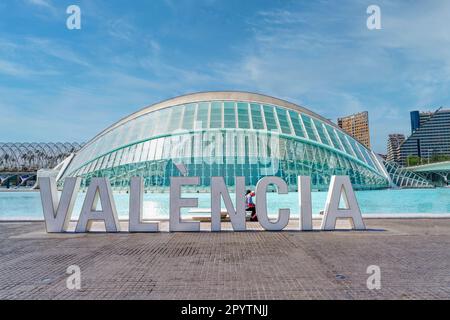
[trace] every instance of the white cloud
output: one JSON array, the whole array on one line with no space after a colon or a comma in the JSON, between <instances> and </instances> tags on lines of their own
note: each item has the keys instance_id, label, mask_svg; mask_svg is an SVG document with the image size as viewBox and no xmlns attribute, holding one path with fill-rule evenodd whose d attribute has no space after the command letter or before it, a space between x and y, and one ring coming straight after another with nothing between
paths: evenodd
<instances>
[{"instance_id":1,"label":"white cloud","mask_svg":"<svg viewBox=\"0 0 450 320\"><path fill-rule=\"evenodd\" d=\"M54 20L61 16L65 12L59 12L57 8L52 2L51 0L24 0L26 4L33 7L34 8L31 12L35 15L41 19L46 21L50 20Z\"/></svg>"},{"instance_id":2,"label":"white cloud","mask_svg":"<svg viewBox=\"0 0 450 320\"><path fill-rule=\"evenodd\" d=\"M30 78L36 76L52 76L60 74L58 72L50 68L42 69L37 68L29 67L23 64L20 64L6 60L0 58L0 74L2 74L18 78L25 78L23 79Z\"/></svg>"},{"instance_id":3,"label":"white cloud","mask_svg":"<svg viewBox=\"0 0 450 320\"><path fill-rule=\"evenodd\" d=\"M8 61L2 60L0 60L0 73L16 77L19 76L27 76L32 74L33 72L25 67L22 66Z\"/></svg>"},{"instance_id":4,"label":"white cloud","mask_svg":"<svg viewBox=\"0 0 450 320\"><path fill-rule=\"evenodd\" d=\"M38 77L53 77L62 75L65 66L70 66L70 64L75 64L78 66L89 67L90 65L85 58L80 57L73 48L61 41L57 42L56 41L42 38L26 38L13 42L6 37L0 41L0 73L4 75L28 81L32 80Z\"/></svg>"},{"instance_id":5,"label":"white cloud","mask_svg":"<svg viewBox=\"0 0 450 320\"><path fill-rule=\"evenodd\" d=\"M27 0L28 3L34 5L42 7L51 8L53 8L53 6L50 1L51 0Z\"/></svg>"},{"instance_id":6,"label":"white cloud","mask_svg":"<svg viewBox=\"0 0 450 320\"><path fill-rule=\"evenodd\" d=\"M224 44L227 50L231 45L236 49L225 57L219 53L201 61L192 56L184 66L170 49L182 50L156 32L136 27L136 19L128 13L117 16L106 3L88 2L83 4L86 13L97 27L92 36L106 42L100 46L85 47L73 50L71 43L35 37L15 42L0 41L0 73L22 78L42 72L35 67L52 70L67 62L90 68L76 68L71 76L86 79L84 83L61 84L61 94L58 98L49 96L46 103L59 106L68 98L79 114L97 111L96 117L109 108L124 115L135 107L190 91L220 89L257 91L296 102L334 120L339 116L369 109L375 151L384 152L386 135L393 130L408 133L408 110L423 107L429 109L446 103L450 97L450 36L447 25L450 20L450 1L414 2L378 1L382 11L382 31L369 31L366 27L367 0L357 0L338 4L322 1L313 4L287 3L279 10L264 10L249 18L245 31L252 31L251 37L243 38L239 35L233 43ZM176 2L167 0L166 4L174 12L188 16L189 2ZM54 4L48 0L26 0L30 4L44 8L53 8ZM88 106L79 112L79 105ZM36 109L44 107L36 102Z\"/></svg>"},{"instance_id":7,"label":"white cloud","mask_svg":"<svg viewBox=\"0 0 450 320\"><path fill-rule=\"evenodd\" d=\"M371 118L373 145L377 151L384 152L387 133L398 130L408 133L409 111L427 105L439 106L441 102L450 99L450 37L448 29L450 18L450 1L420 2L402 2L380 1L383 30L369 31L366 27L365 1L333 6L316 5L310 12L304 8L270 11L262 11L248 24L254 34L237 52L240 58L227 62L221 62L215 66L224 80L247 90L253 90L292 100L330 118L368 109Z\"/></svg>"},{"instance_id":8,"label":"white cloud","mask_svg":"<svg viewBox=\"0 0 450 320\"><path fill-rule=\"evenodd\" d=\"M34 38L28 38L25 44L28 48L28 49L41 54L60 59L61 60L72 63L87 67L91 65L83 58L79 56L76 52L76 45L75 47L67 45L60 41L58 42L52 40L41 38Z\"/></svg>"}]
</instances>

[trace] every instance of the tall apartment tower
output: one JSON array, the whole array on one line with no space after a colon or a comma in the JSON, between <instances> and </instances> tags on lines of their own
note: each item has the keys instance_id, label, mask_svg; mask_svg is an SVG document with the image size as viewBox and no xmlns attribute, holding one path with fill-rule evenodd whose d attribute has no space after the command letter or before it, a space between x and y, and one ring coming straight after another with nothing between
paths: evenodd
<instances>
[{"instance_id":1,"label":"tall apartment tower","mask_svg":"<svg viewBox=\"0 0 450 320\"><path fill-rule=\"evenodd\" d=\"M361 143L370 149L370 139L369 126L368 111L363 112L354 114L346 117L338 118L338 126L351 135Z\"/></svg>"},{"instance_id":2,"label":"tall apartment tower","mask_svg":"<svg viewBox=\"0 0 450 320\"><path fill-rule=\"evenodd\" d=\"M402 134L389 134L388 138L387 147L387 156L386 160L390 162L394 162L399 163L401 162L400 149L401 144L405 141L405 136Z\"/></svg>"},{"instance_id":3,"label":"tall apartment tower","mask_svg":"<svg viewBox=\"0 0 450 320\"><path fill-rule=\"evenodd\" d=\"M450 155L450 109L445 110L441 108L433 112L427 112L411 111L411 129L412 133L400 147L401 159L401 164L406 164L406 160L408 156L417 156L424 159L429 159L434 155Z\"/></svg>"}]
</instances>

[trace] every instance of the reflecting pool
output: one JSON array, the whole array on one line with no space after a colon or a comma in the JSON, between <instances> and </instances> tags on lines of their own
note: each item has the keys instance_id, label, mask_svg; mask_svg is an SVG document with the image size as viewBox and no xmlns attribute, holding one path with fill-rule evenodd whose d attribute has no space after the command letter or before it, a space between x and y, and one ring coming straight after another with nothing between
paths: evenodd
<instances>
[{"instance_id":1,"label":"reflecting pool","mask_svg":"<svg viewBox=\"0 0 450 320\"><path fill-rule=\"evenodd\" d=\"M363 214L417 214L437 214L450 213L450 188L442 188L438 189L414 189L392 190L357 191L356 195ZM0 192L0 220L43 220L43 215L39 192ZM144 219L167 219L169 215L169 193L149 193L144 195ZM268 193L268 200L269 215L273 216L279 208L290 208L293 217L298 217L298 193L291 193L284 195L279 195L275 193ZM118 193L114 196L120 219L128 218L129 195L125 193ZM324 208L327 192L312 192L313 215L317 215ZM199 194L184 194L183 197L194 197L199 199L199 208L210 208L210 193L201 193ZM80 212L85 193L79 193L72 218L77 218ZM190 216L188 208L182 212L185 217ZM236 196L232 195L232 200Z\"/></svg>"}]
</instances>

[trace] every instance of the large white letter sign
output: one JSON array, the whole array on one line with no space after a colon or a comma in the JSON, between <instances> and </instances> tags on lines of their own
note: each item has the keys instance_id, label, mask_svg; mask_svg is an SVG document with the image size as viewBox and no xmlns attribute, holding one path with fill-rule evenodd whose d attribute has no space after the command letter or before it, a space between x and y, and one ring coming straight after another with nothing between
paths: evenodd
<instances>
[{"instance_id":1,"label":"large white letter sign","mask_svg":"<svg viewBox=\"0 0 450 320\"><path fill-rule=\"evenodd\" d=\"M235 177L236 201L236 210L235 210L223 177L211 177L211 231L221 231L221 198L223 200L231 221L232 226L234 231L246 231L245 196L244 198L245 191L245 177Z\"/></svg>"},{"instance_id":2,"label":"large white letter sign","mask_svg":"<svg viewBox=\"0 0 450 320\"><path fill-rule=\"evenodd\" d=\"M332 176L324 211L324 217L321 226L321 230L335 230L336 220L339 218L344 218L351 219L353 229L362 230L366 229L364 224L359 206L349 178L348 176ZM340 210L339 205L342 194L343 196L346 208Z\"/></svg>"},{"instance_id":3,"label":"large white letter sign","mask_svg":"<svg viewBox=\"0 0 450 320\"><path fill-rule=\"evenodd\" d=\"M258 181L256 188L256 212L258 220L262 227L266 230L275 231L279 231L285 228L289 221L290 209L279 209L279 216L277 221L275 222L270 221L268 217L267 206L267 196L266 194L268 185L276 185L278 188L278 194L288 194L288 187L285 181L278 177L272 176L274 177L265 177Z\"/></svg>"},{"instance_id":4,"label":"large white letter sign","mask_svg":"<svg viewBox=\"0 0 450 320\"><path fill-rule=\"evenodd\" d=\"M300 217L299 222L299 226L301 231L309 231L313 229L312 222L312 216L311 185L311 178L308 176L298 176L298 185L299 191L298 193L299 197Z\"/></svg>"},{"instance_id":5,"label":"large white letter sign","mask_svg":"<svg viewBox=\"0 0 450 320\"><path fill-rule=\"evenodd\" d=\"M120 231L120 226L117 212L109 181L107 178L93 178L87 192L80 215L76 228L76 232L83 233L91 230L92 222L95 221L104 221L106 232L116 232ZM97 210L97 206L99 199L101 204L101 210Z\"/></svg>"},{"instance_id":6,"label":"large white letter sign","mask_svg":"<svg viewBox=\"0 0 450 320\"><path fill-rule=\"evenodd\" d=\"M44 215L47 233L58 233L67 231L79 188L81 180L80 178L69 177L65 179L64 186L60 200L58 200L56 181L54 177L40 177L39 182L40 192Z\"/></svg>"},{"instance_id":7,"label":"large white letter sign","mask_svg":"<svg viewBox=\"0 0 450 320\"><path fill-rule=\"evenodd\" d=\"M181 216L180 209L183 207L198 207L198 198L181 198L181 185L197 185L201 182L199 177L170 177L170 217L169 228L170 232L196 232L200 231L200 222L181 222Z\"/></svg>"},{"instance_id":8,"label":"large white letter sign","mask_svg":"<svg viewBox=\"0 0 450 320\"><path fill-rule=\"evenodd\" d=\"M142 177L132 177L130 183L130 188L129 211L129 232L158 232L159 228L159 223L155 222L151 223L147 222L143 222L143 197L144 181Z\"/></svg>"}]
</instances>

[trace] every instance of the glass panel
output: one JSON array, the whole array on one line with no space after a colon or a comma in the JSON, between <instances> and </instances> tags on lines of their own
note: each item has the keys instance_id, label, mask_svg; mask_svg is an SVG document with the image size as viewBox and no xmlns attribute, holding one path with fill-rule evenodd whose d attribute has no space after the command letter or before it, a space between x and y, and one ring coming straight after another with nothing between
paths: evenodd
<instances>
[{"instance_id":1,"label":"glass panel","mask_svg":"<svg viewBox=\"0 0 450 320\"><path fill-rule=\"evenodd\" d=\"M304 133L302 127L299 117L299 114L291 110L289 112L290 119L291 117L291 122L292 124L296 135L300 137L304 137Z\"/></svg>"},{"instance_id":2,"label":"glass panel","mask_svg":"<svg viewBox=\"0 0 450 320\"><path fill-rule=\"evenodd\" d=\"M260 129L264 129L264 125L261 113L261 109L260 105L256 104L251 104L251 114L253 125L253 129L260 130Z\"/></svg>"},{"instance_id":3,"label":"glass panel","mask_svg":"<svg viewBox=\"0 0 450 320\"><path fill-rule=\"evenodd\" d=\"M151 113L144 116L143 115L142 130L142 135L141 139L147 139L154 135L155 119L155 113ZM118 147L115 144L114 148ZM116 141L121 139L120 138L116 140Z\"/></svg>"},{"instance_id":4,"label":"glass panel","mask_svg":"<svg viewBox=\"0 0 450 320\"><path fill-rule=\"evenodd\" d=\"M88 166L88 171L87 169L86 173L90 173L95 171L95 167L97 162L97 160L95 160L91 162Z\"/></svg>"},{"instance_id":5,"label":"glass panel","mask_svg":"<svg viewBox=\"0 0 450 320\"><path fill-rule=\"evenodd\" d=\"M143 161L147 161L148 157L148 155L150 147L150 141L146 141L143 146L143 149L140 161L145 162Z\"/></svg>"},{"instance_id":6,"label":"glass panel","mask_svg":"<svg viewBox=\"0 0 450 320\"><path fill-rule=\"evenodd\" d=\"M344 148L346 153L352 156L354 156L354 154L351 149L350 146L347 141L344 135L341 131L337 130L336 131L338 134L339 139L341 142Z\"/></svg>"},{"instance_id":7,"label":"glass panel","mask_svg":"<svg viewBox=\"0 0 450 320\"><path fill-rule=\"evenodd\" d=\"M137 145L135 150L134 153L134 157L132 161L133 162L135 163L140 161L141 156L143 147L143 143L141 143Z\"/></svg>"},{"instance_id":8,"label":"glass panel","mask_svg":"<svg viewBox=\"0 0 450 320\"><path fill-rule=\"evenodd\" d=\"M258 154L260 159L266 159L268 155L268 139L266 135L264 134L260 135L258 135Z\"/></svg>"},{"instance_id":9,"label":"glass panel","mask_svg":"<svg viewBox=\"0 0 450 320\"><path fill-rule=\"evenodd\" d=\"M330 145L330 143L323 128L322 124L319 120L313 119L314 124L319 135L321 142L327 145Z\"/></svg>"},{"instance_id":10,"label":"glass panel","mask_svg":"<svg viewBox=\"0 0 450 320\"><path fill-rule=\"evenodd\" d=\"M82 168L81 172L80 173L80 174L84 174L88 173L90 168L92 164L93 163L90 163L88 164Z\"/></svg>"},{"instance_id":11,"label":"glass panel","mask_svg":"<svg viewBox=\"0 0 450 320\"><path fill-rule=\"evenodd\" d=\"M120 162L124 151L122 150L124 149L120 149L119 151L118 149L117 155L114 162L114 167L116 167L120 165Z\"/></svg>"},{"instance_id":12,"label":"glass panel","mask_svg":"<svg viewBox=\"0 0 450 320\"><path fill-rule=\"evenodd\" d=\"M95 171L99 170L103 160L103 157L98 159L96 161L94 172Z\"/></svg>"},{"instance_id":13,"label":"glass panel","mask_svg":"<svg viewBox=\"0 0 450 320\"><path fill-rule=\"evenodd\" d=\"M156 120L155 135L162 135L167 133L167 130L169 123L167 120L170 118L170 113L171 109L162 109L155 113L158 115L158 119Z\"/></svg>"},{"instance_id":14,"label":"glass panel","mask_svg":"<svg viewBox=\"0 0 450 320\"><path fill-rule=\"evenodd\" d=\"M132 163L133 161L136 149L136 145L134 145L130 147L128 155L128 160L127 158L126 163Z\"/></svg>"},{"instance_id":15,"label":"glass panel","mask_svg":"<svg viewBox=\"0 0 450 320\"><path fill-rule=\"evenodd\" d=\"M135 121L131 121L125 124L124 127L126 138L123 139L123 141L122 145L129 144L135 141L137 135L136 124L137 119L133 120Z\"/></svg>"},{"instance_id":16,"label":"glass panel","mask_svg":"<svg viewBox=\"0 0 450 320\"><path fill-rule=\"evenodd\" d=\"M185 106L185 110L182 124L182 128L188 130L192 130L194 127L194 118L195 114L196 104L189 104Z\"/></svg>"},{"instance_id":17,"label":"glass panel","mask_svg":"<svg viewBox=\"0 0 450 320\"><path fill-rule=\"evenodd\" d=\"M157 144L157 140L151 140L150 143L150 149L148 154L147 161L151 161L155 159L155 155Z\"/></svg>"},{"instance_id":18,"label":"glass panel","mask_svg":"<svg viewBox=\"0 0 450 320\"><path fill-rule=\"evenodd\" d=\"M236 138L232 141L234 142L235 141L237 142L235 148L236 146L236 156L242 158L246 156L245 140L245 136L241 134L237 134Z\"/></svg>"},{"instance_id":19,"label":"glass panel","mask_svg":"<svg viewBox=\"0 0 450 320\"><path fill-rule=\"evenodd\" d=\"M97 154L96 151L98 147L98 145L99 139L97 139L91 146L87 157L87 161L89 161L91 159L95 158Z\"/></svg>"},{"instance_id":20,"label":"glass panel","mask_svg":"<svg viewBox=\"0 0 450 320\"><path fill-rule=\"evenodd\" d=\"M315 133L312 127L311 118L308 116L303 114L301 115L303 122L304 126L309 138L310 139L316 141L317 141L317 138Z\"/></svg>"},{"instance_id":21,"label":"glass panel","mask_svg":"<svg viewBox=\"0 0 450 320\"><path fill-rule=\"evenodd\" d=\"M111 155L111 154L104 156L103 159L100 169L102 170L106 168L109 161L109 159Z\"/></svg>"},{"instance_id":22,"label":"glass panel","mask_svg":"<svg viewBox=\"0 0 450 320\"><path fill-rule=\"evenodd\" d=\"M250 128L249 115L248 108L248 104L246 103L239 102L238 104L237 102L238 118L238 127L244 129L248 129Z\"/></svg>"},{"instance_id":23,"label":"glass panel","mask_svg":"<svg viewBox=\"0 0 450 320\"><path fill-rule=\"evenodd\" d=\"M236 120L235 107L235 103L233 102L224 102L224 127L227 128L236 128Z\"/></svg>"},{"instance_id":24,"label":"glass panel","mask_svg":"<svg viewBox=\"0 0 450 320\"><path fill-rule=\"evenodd\" d=\"M100 155L101 154L107 153L110 149L111 151L112 137L111 133L107 133L101 138L102 148L98 151L100 151Z\"/></svg>"},{"instance_id":25,"label":"glass panel","mask_svg":"<svg viewBox=\"0 0 450 320\"><path fill-rule=\"evenodd\" d=\"M143 140L147 138L147 128L146 123L148 122L146 116L141 116L140 119L138 131L139 131L138 135L136 140L139 141Z\"/></svg>"},{"instance_id":26,"label":"glass panel","mask_svg":"<svg viewBox=\"0 0 450 320\"><path fill-rule=\"evenodd\" d=\"M164 139L157 139L156 142L157 143L156 145L155 158L153 159L157 160L160 160L162 158L163 148Z\"/></svg>"},{"instance_id":27,"label":"glass panel","mask_svg":"<svg viewBox=\"0 0 450 320\"><path fill-rule=\"evenodd\" d=\"M119 159L119 165L124 165L126 160L128 156L128 152L129 148L124 148L121 155Z\"/></svg>"},{"instance_id":28,"label":"glass panel","mask_svg":"<svg viewBox=\"0 0 450 320\"><path fill-rule=\"evenodd\" d=\"M265 106L267 105L263 106L265 119L268 131L274 130L278 130L278 127L275 118L274 112L274 108L270 106Z\"/></svg>"},{"instance_id":29,"label":"glass panel","mask_svg":"<svg viewBox=\"0 0 450 320\"><path fill-rule=\"evenodd\" d=\"M130 121L127 125L127 130L129 134L127 138L126 144L127 143L131 143L135 142L140 139L141 133L143 120L142 116L138 118ZM108 146L109 148L109 143Z\"/></svg>"},{"instance_id":30,"label":"glass panel","mask_svg":"<svg viewBox=\"0 0 450 320\"><path fill-rule=\"evenodd\" d=\"M200 133L194 135L193 154L193 160L197 163L201 161L202 153L202 134Z\"/></svg>"},{"instance_id":31,"label":"glass panel","mask_svg":"<svg viewBox=\"0 0 450 320\"><path fill-rule=\"evenodd\" d=\"M112 139L111 140L111 149L117 149L120 145L122 143L122 139L121 135L120 128L116 129L111 132Z\"/></svg>"},{"instance_id":32,"label":"glass panel","mask_svg":"<svg viewBox=\"0 0 450 320\"><path fill-rule=\"evenodd\" d=\"M165 137L164 139L163 150L162 159L170 159L170 155L173 148L172 149L171 142L171 137Z\"/></svg>"},{"instance_id":33,"label":"glass panel","mask_svg":"<svg viewBox=\"0 0 450 320\"><path fill-rule=\"evenodd\" d=\"M338 141L334 130L331 126L327 125L325 125L325 127L327 131L332 143L334 147L340 150L342 150L342 148Z\"/></svg>"},{"instance_id":34,"label":"glass panel","mask_svg":"<svg viewBox=\"0 0 450 320\"><path fill-rule=\"evenodd\" d=\"M287 117L287 111L284 109L280 108L276 108L276 110L280 126L281 130L282 133L287 134L292 134L291 130Z\"/></svg>"},{"instance_id":35,"label":"glass panel","mask_svg":"<svg viewBox=\"0 0 450 320\"><path fill-rule=\"evenodd\" d=\"M376 168L375 164L374 163L371 156L367 150L363 147L360 145L358 145L358 146L366 161L369 165L375 168Z\"/></svg>"},{"instance_id":36,"label":"glass panel","mask_svg":"<svg viewBox=\"0 0 450 320\"><path fill-rule=\"evenodd\" d=\"M184 137L180 137L181 142L178 154L180 158L184 158L191 157L192 149L192 136L182 136Z\"/></svg>"},{"instance_id":37,"label":"glass panel","mask_svg":"<svg viewBox=\"0 0 450 320\"><path fill-rule=\"evenodd\" d=\"M208 117L209 103L205 102L202 102L198 104L197 116L196 121L196 129L207 128L208 126Z\"/></svg>"},{"instance_id":38,"label":"glass panel","mask_svg":"<svg viewBox=\"0 0 450 320\"><path fill-rule=\"evenodd\" d=\"M351 146L352 146L353 150L356 155L358 159L364 162L365 162L365 160L362 155L357 146L355 141L351 138L347 137L348 141L349 141Z\"/></svg>"},{"instance_id":39,"label":"glass panel","mask_svg":"<svg viewBox=\"0 0 450 320\"><path fill-rule=\"evenodd\" d=\"M257 144L257 138L256 133L249 133L248 136L248 156L251 157L256 157L258 156L257 149L258 145Z\"/></svg>"},{"instance_id":40,"label":"glass panel","mask_svg":"<svg viewBox=\"0 0 450 320\"><path fill-rule=\"evenodd\" d=\"M212 102L211 105L210 125L210 128L221 128L222 126L222 103L220 102Z\"/></svg>"},{"instance_id":41,"label":"glass panel","mask_svg":"<svg viewBox=\"0 0 450 320\"><path fill-rule=\"evenodd\" d=\"M107 167L109 168L113 167L114 162L117 155L117 152L113 152L115 153L112 153L109 159Z\"/></svg>"},{"instance_id":42,"label":"glass panel","mask_svg":"<svg viewBox=\"0 0 450 320\"><path fill-rule=\"evenodd\" d=\"M169 133L174 131L180 128L180 123L183 109L182 106L172 107L171 117L168 126L168 131Z\"/></svg>"}]
</instances>

